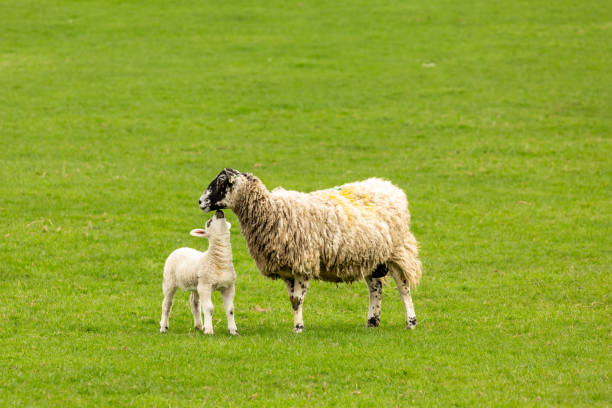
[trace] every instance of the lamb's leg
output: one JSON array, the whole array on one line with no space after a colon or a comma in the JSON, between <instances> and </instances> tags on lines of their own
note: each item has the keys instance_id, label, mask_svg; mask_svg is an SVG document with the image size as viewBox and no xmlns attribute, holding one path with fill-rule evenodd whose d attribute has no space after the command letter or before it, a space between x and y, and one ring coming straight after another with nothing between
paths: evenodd
<instances>
[{"instance_id":1,"label":"lamb's leg","mask_svg":"<svg viewBox=\"0 0 612 408\"><path fill-rule=\"evenodd\" d=\"M214 307L211 299L212 291L212 285L208 284L199 284L197 288L198 293L204 312L204 334L213 334L213 327L212 323L213 311Z\"/></svg>"},{"instance_id":2,"label":"lamb's leg","mask_svg":"<svg viewBox=\"0 0 612 408\"><path fill-rule=\"evenodd\" d=\"M399 293L402 299L404 305L406 321L406 329L415 329L417 322L413 302L411 296L409 283L398 268L398 266L392 266L392 274L396 284Z\"/></svg>"},{"instance_id":3,"label":"lamb's leg","mask_svg":"<svg viewBox=\"0 0 612 408\"><path fill-rule=\"evenodd\" d=\"M167 332L169 325L169 316L171 311L173 300L174 295L176 291L176 287L174 287L163 285L164 298L162 304L162 311L160 325L160 332L163 333Z\"/></svg>"},{"instance_id":4,"label":"lamb's leg","mask_svg":"<svg viewBox=\"0 0 612 408\"><path fill-rule=\"evenodd\" d=\"M304 299L309 287L309 280L301 278L297 278L293 279L286 279L285 282L294 312L294 332L299 333L303 331L304 327L302 312L302 307Z\"/></svg>"},{"instance_id":5,"label":"lamb's leg","mask_svg":"<svg viewBox=\"0 0 612 408\"><path fill-rule=\"evenodd\" d=\"M382 280L377 278L370 277L366 277L365 280L369 290L369 304L368 319L365 327L378 327L380 323L381 302L382 294Z\"/></svg>"},{"instance_id":6,"label":"lamb's leg","mask_svg":"<svg viewBox=\"0 0 612 408\"><path fill-rule=\"evenodd\" d=\"M190 301L191 309L194 319L194 326L196 330L203 330L202 315L199 297L197 291L192 291L190 297Z\"/></svg>"},{"instance_id":7,"label":"lamb's leg","mask_svg":"<svg viewBox=\"0 0 612 408\"><path fill-rule=\"evenodd\" d=\"M233 285L226 289L222 292L222 296L228 324L228 330L231 335L238 335L237 327L235 322L234 311L234 306L233 302L235 294L235 284L231 284Z\"/></svg>"}]
</instances>

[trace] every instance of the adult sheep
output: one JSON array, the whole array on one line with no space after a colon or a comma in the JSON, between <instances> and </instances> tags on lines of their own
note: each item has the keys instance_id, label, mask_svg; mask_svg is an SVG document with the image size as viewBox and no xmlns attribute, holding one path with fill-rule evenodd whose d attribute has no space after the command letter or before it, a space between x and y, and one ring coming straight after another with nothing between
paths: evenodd
<instances>
[{"instance_id":1,"label":"adult sheep","mask_svg":"<svg viewBox=\"0 0 612 408\"><path fill-rule=\"evenodd\" d=\"M382 286L382 279L390 270L404 304L407 329L416 328L416 318L409 288L418 285L421 275L421 263L418 258L417 242L410 230L410 216L404 192L389 182L375 178L309 193L290 191L278 188L270 192L256 176L226 167L209 185L198 202L204 212L227 208L233 210L239 220L250 254L263 275L273 279L281 278L285 281L294 313L294 332L303 331L302 306L311 278L331 282L349 282L364 279L369 289L369 307L367 327L379 326Z\"/></svg>"}]
</instances>

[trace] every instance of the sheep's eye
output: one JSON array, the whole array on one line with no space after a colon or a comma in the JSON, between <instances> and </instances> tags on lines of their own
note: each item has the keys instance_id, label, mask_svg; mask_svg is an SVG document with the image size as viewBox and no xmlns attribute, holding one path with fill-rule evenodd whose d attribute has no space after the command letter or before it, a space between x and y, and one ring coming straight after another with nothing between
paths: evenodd
<instances>
[{"instance_id":1,"label":"sheep's eye","mask_svg":"<svg viewBox=\"0 0 612 408\"><path fill-rule=\"evenodd\" d=\"M211 219L209 220L208 220L206 224L206 228L209 228L212 221L212 219Z\"/></svg>"}]
</instances>

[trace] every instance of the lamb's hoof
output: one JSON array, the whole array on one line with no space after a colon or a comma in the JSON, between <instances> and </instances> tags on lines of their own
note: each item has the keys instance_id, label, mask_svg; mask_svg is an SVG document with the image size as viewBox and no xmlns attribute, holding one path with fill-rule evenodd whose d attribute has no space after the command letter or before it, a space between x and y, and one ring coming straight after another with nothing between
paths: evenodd
<instances>
[{"instance_id":1,"label":"lamb's hoof","mask_svg":"<svg viewBox=\"0 0 612 408\"><path fill-rule=\"evenodd\" d=\"M239 332L236 330L229 330L229 334L233 336L239 336Z\"/></svg>"},{"instance_id":2,"label":"lamb's hoof","mask_svg":"<svg viewBox=\"0 0 612 408\"><path fill-rule=\"evenodd\" d=\"M164 326L166 327L160 327L160 333L166 333L168 330L168 326Z\"/></svg>"},{"instance_id":3,"label":"lamb's hoof","mask_svg":"<svg viewBox=\"0 0 612 408\"><path fill-rule=\"evenodd\" d=\"M417 324L417 320L416 317L413 317L409 319L406 325L406 329L410 330L414 330L415 329Z\"/></svg>"},{"instance_id":4,"label":"lamb's hoof","mask_svg":"<svg viewBox=\"0 0 612 408\"><path fill-rule=\"evenodd\" d=\"M305 327L301 324L296 324L293 330L294 333L299 333L303 332L304 328Z\"/></svg>"},{"instance_id":5,"label":"lamb's hoof","mask_svg":"<svg viewBox=\"0 0 612 408\"><path fill-rule=\"evenodd\" d=\"M204 329L204 334L208 335L212 335L214 334L213 329Z\"/></svg>"},{"instance_id":6,"label":"lamb's hoof","mask_svg":"<svg viewBox=\"0 0 612 408\"><path fill-rule=\"evenodd\" d=\"M369 328L378 327L380 323L380 318L376 316L372 316L374 317L369 318L366 324L366 327Z\"/></svg>"},{"instance_id":7,"label":"lamb's hoof","mask_svg":"<svg viewBox=\"0 0 612 408\"><path fill-rule=\"evenodd\" d=\"M203 327L201 326L194 326L194 328L196 332L199 331L203 331Z\"/></svg>"}]
</instances>

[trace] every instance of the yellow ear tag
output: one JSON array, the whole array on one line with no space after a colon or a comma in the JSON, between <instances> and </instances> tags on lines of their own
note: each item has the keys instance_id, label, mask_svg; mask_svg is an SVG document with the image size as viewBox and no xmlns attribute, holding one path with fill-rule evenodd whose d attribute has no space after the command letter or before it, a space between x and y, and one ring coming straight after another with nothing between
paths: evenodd
<instances>
[{"instance_id":1,"label":"yellow ear tag","mask_svg":"<svg viewBox=\"0 0 612 408\"><path fill-rule=\"evenodd\" d=\"M234 180L235 180L235 176L231 176L229 180L229 183L232 184L233 184Z\"/></svg>"}]
</instances>

